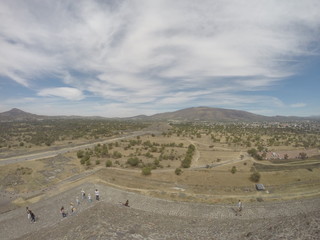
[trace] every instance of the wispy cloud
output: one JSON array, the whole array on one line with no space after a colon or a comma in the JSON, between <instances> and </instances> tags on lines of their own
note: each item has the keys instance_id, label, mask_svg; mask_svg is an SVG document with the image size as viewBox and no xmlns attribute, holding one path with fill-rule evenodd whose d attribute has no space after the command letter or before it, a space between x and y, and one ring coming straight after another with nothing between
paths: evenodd
<instances>
[{"instance_id":1,"label":"wispy cloud","mask_svg":"<svg viewBox=\"0 0 320 240\"><path fill-rule=\"evenodd\" d=\"M84 94L102 98L104 102L99 106L112 107L115 112L119 103L123 111L133 112L143 108L148 113L161 104L170 107L174 104L184 106L194 103L198 105L211 105L248 106L258 100L263 105L282 106L281 100L271 96L248 96L243 92L256 92L272 88L285 78L294 74L299 66L299 62L292 63L293 59L318 53L320 30L319 1L215 1L171 1L167 0L155 1L31 1L1 1L0 6L0 75L5 76L30 89L39 89L37 95L41 97L53 96L67 99L71 101L84 99ZM45 86L43 81L49 77L57 76L55 82L50 82L50 86ZM66 83L67 87L61 87L61 83Z\"/></svg>"},{"instance_id":2,"label":"wispy cloud","mask_svg":"<svg viewBox=\"0 0 320 240\"><path fill-rule=\"evenodd\" d=\"M294 103L296 104L291 104L290 107L295 108L301 108L306 106L306 104L304 103Z\"/></svg>"},{"instance_id":3,"label":"wispy cloud","mask_svg":"<svg viewBox=\"0 0 320 240\"><path fill-rule=\"evenodd\" d=\"M66 87L61 87L59 88L50 88L42 89L42 90L38 92L38 96L46 96L44 97L51 96L64 98L70 100L80 100L84 98L84 96L81 91L78 90L78 89Z\"/></svg>"}]
</instances>

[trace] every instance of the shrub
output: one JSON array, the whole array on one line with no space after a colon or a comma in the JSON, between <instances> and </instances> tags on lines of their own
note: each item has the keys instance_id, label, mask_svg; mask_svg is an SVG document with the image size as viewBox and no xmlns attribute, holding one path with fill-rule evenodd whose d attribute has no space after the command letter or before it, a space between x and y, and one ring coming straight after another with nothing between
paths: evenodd
<instances>
[{"instance_id":1,"label":"shrub","mask_svg":"<svg viewBox=\"0 0 320 240\"><path fill-rule=\"evenodd\" d=\"M82 158L84 155L84 151L80 150L78 151L77 152L77 156L78 158Z\"/></svg>"},{"instance_id":2,"label":"shrub","mask_svg":"<svg viewBox=\"0 0 320 240\"><path fill-rule=\"evenodd\" d=\"M139 163L139 159L136 157L132 157L134 158L130 158L127 160L127 164L129 164L130 166L134 166L133 167L138 165Z\"/></svg>"},{"instance_id":3,"label":"shrub","mask_svg":"<svg viewBox=\"0 0 320 240\"><path fill-rule=\"evenodd\" d=\"M96 160L96 165L99 165L100 164L100 160Z\"/></svg>"},{"instance_id":4,"label":"shrub","mask_svg":"<svg viewBox=\"0 0 320 240\"><path fill-rule=\"evenodd\" d=\"M148 176L146 175L151 175L151 168L149 167L144 167L142 170L142 175Z\"/></svg>"},{"instance_id":5,"label":"shrub","mask_svg":"<svg viewBox=\"0 0 320 240\"><path fill-rule=\"evenodd\" d=\"M112 165L112 161L111 160L107 160L106 163L106 167L111 167Z\"/></svg>"},{"instance_id":6,"label":"shrub","mask_svg":"<svg viewBox=\"0 0 320 240\"><path fill-rule=\"evenodd\" d=\"M234 174L235 174L237 170L235 166L233 166L231 170L231 173Z\"/></svg>"},{"instance_id":7,"label":"shrub","mask_svg":"<svg viewBox=\"0 0 320 240\"><path fill-rule=\"evenodd\" d=\"M249 179L253 182L259 182L261 176L259 172L255 172L253 173L252 173Z\"/></svg>"},{"instance_id":8,"label":"shrub","mask_svg":"<svg viewBox=\"0 0 320 240\"><path fill-rule=\"evenodd\" d=\"M157 159L153 161L155 162L153 164L157 167L159 167L160 163L161 162Z\"/></svg>"},{"instance_id":9,"label":"shrub","mask_svg":"<svg viewBox=\"0 0 320 240\"><path fill-rule=\"evenodd\" d=\"M176 168L175 171L176 176L177 175L181 175L182 173L182 172L181 168Z\"/></svg>"},{"instance_id":10,"label":"shrub","mask_svg":"<svg viewBox=\"0 0 320 240\"><path fill-rule=\"evenodd\" d=\"M31 168L25 167L19 167L18 169L17 167L15 174L18 175L31 175L33 171Z\"/></svg>"},{"instance_id":11,"label":"shrub","mask_svg":"<svg viewBox=\"0 0 320 240\"><path fill-rule=\"evenodd\" d=\"M123 157L122 156L122 154L120 152L116 151L114 151L112 157L116 159Z\"/></svg>"}]
</instances>

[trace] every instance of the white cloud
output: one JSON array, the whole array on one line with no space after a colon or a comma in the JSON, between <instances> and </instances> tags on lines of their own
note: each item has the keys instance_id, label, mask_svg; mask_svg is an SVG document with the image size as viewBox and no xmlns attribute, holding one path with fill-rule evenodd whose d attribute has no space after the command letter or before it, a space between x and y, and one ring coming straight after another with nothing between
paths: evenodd
<instances>
[{"instance_id":1,"label":"white cloud","mask_svg":"<svg viewBox=\"0 0 320 240\"><path fill-rule=\"evenodd\" d=\"M295 58L315 54L319 46L320 22L318 11L320 4L318 0L300 1L254 1L210 0L199 3L192 1L82 1L28 1L0 1L0 75L5 76L28 88L41 89L37 95L43 97L54 96L72 100L84 99L83 91L87 91L90 95L103 98L101 106L106 107L105 102L123 104L122 109L130 112L132 108L141 109L142 104L149 109L159 107L161 103L171 108L173 104L186 106L193 103L204 105L220 104L234 106L256 104L281 106L281 100L272 97L258 96L249 97L241 93L267 90L277 85L283 78L295 74L300 63L292 62ZM58 79L48 87L44 86L48 77ZM71 87L58 88L62 82Z\"/></svg>"},{"instance_id":2,"label":"white cloud","mask_svg":"<svg viewBox=\"0 0 320 240\"><path fill-rule=\"evenodd\" d=\"M295 108L302 108L306 106L306 104L304 103L294 103L296 104L291 104L290 107Z\"/></svg>"},{"instance_id":3,"label":"white cloud","mask_svg":"<svg viewBox=\"0 0 320 240\"><path fill-rule=\"evenodd\" d=\"M38 96L42 96L46 97L48 96L59 97L64 98L70 100L80 100L84 99L84 96L80 90L74 88L66 87L60 87L58 88L49 88L43 89L38 92Z\"/></svg>"}]
</instances>

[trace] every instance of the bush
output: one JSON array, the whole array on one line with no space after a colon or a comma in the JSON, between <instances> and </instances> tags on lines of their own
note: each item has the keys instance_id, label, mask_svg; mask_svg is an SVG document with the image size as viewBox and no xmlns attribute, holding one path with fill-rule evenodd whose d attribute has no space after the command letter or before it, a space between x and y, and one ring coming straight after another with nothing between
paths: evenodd
<instances>
[{"instance_id":1,"label":"bush","mask_svg":"<svg viewBox=\"0 0 320 240\"><path fill-rule=\"evenodd\" d=\"M182 170L180 168L176 168L175 173L177 175L181 175L182 174Z\"/></svg>"},{"instance_id":2,"label":"bush","mask_svg":"<svg viewBox=\"0 0 320 240\"><path fill-rule=\"evenodd\" d=\"M142 175L148 176L146 175L151 175L151 168L149 167L144 167L142 170Z\"/></svg>"},{"instance_id":3,"label":"bush","mask_svg":"<svg viewBox=\"0 0 320 240\"><path fill-rule=\"evenodd\" d=\"M123 157L122 156L122 154L120 152L116 151L114 151L112 157L116 159Z\"/></svg>"},{"instance_id":4,"label":"bush","mask_svg":"<svg viewBox=\"0 0 320 240\"><path fill-rule=\"evenodd\" d=\"M160 163L161 162L160 161L158 159L154 160L154 164L153 162L154 166L159 167Z\"/></svg>"},{"instance_id":5,"label":"bush","mask_svg":"<svg viewBox=\"0 0 320 240\"><path fill-rule=\"evenodd\" d=\"M253 173L252 173L249 179L253 182L259 182L261 176L259 172L255 172Z\"/></svg>"},{"instance_id":6,"label":"bush","mask_svg":"<svg viewBox=\"0 0 320 240\"><path fill-rule=\"evenodd\" d=\"M130 166L134 166L133 167L138 165L140 160L136 157L132 157L134 158L130 158L127 160L127 164L129 164Z\"/></svg>"},{"instance_id":7,"label":"bush","mask_svg":"<svg viewBox=\"0 0 320 240\"><path fill-rule=\"evenodd\" d=\"M99 165L100 164L100 160L96 160L96 165Z\"/></svg>"},{"instance_id":8,"label":"bush","mask_svg":"<svg viewBox=\"0 0 320 240\"><path fill-rule=\"evenodd\" d=\"M233 166L231 170L231 173L234 174L235 174L237 170L235 166Z\"/></svg>"},{"instance_id":9,"label":"bush","mask_svg":"<svg viewBox=\"0 0 320 240\"><path fill-rule=\"evenodd\" d=\"M112 165L112 161L111 160L107 160L106 163L106 167L111 167Z\"/></svg>"},{"instance_id":10,"label":"bush","mask_svg":"<svg viewBox=\"0 0 320 240\"><path fill-rule=\"evenodd\" d=\"M84 151L80 150L78 151L77 152L77 156L78 158L82 158L84 155Z\"/></svg>"}]
</instances>

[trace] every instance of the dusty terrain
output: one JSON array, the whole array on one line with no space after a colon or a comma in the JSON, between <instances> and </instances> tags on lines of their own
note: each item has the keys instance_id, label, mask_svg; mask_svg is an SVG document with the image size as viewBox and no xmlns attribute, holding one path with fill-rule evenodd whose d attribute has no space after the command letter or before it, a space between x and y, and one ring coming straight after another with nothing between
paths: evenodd
<instances>
[{"instance_id":1,"label":"dusty terrain","mask_svg":"<svg viewBox=\"0 0 320 240\"><path fill-rule=\"evenodd\" d=\"M0 168L0 231L4 239L315 239L319 239L320 195L320 169L319 148L308 149L279 146L273 148L269 151L289 155L292 159L277 159L258 161L247 154L247 148L221 142L213 144L210 136L204 135L198 138L178 135L167 136L159 134L145 135L107 140L108 146L108 156L101 157L94 144L70 150L62 148L62 152L55 156L40 157L2 160ZM58 209L63 205L68 211L70 202L75 203L76 196L80 197L81 187L94 196L94 189L98 188L101 193L101 201L91 203L83 200L74 213L63 220ZM182 175L175 174L175 169L179 167L190 143L196 146L190 169L182 169ZM248 180L253 171L259 171L261 175L260 183L265 185L267 191L256 191L254 182ZM77 154L79 148L92 153L89 164L81 164ZM26 219L25 206L30 206L37 216L37 222L32 224ZM235 216L235 205L239 198L244 202L244 210L242 216ZM143 176L141 170L144 165L153 166L151 175ZM131 156L140 158L138 166L131 166L126 162ZM302 160L294 157L302 151L306 152L309 157ZM121 205L126 199L130 200L130 209ZM112 159L112 167L106 167L106 161ZM231 173L232 168L236 169L235 173ZM116 153L122 154L114 158Z\"/></svg>"},{"instance_id":2,"label":"dusty terrain","mask_svg":"<svg viewBox=\"0 0 320 240\"><path fill-rule=\"evenodd\" d=\"M30 204L29 208L33 210L37 217L36 223L29 223L24 207L0 215L0 229L3 239L112 239L318 239L320 232L320 198L315 198L293 201L266 203L245 203L243 211L241 216L235 216L235 204L213 204L185 203L163 200L113 188L100 183L83 183L79 182L78 185L54 195L49 194L39 202ZM59 210L62 205L68 210L69 202L74 202L77 195L80 199L80 205L76 207L76 212L63 219L60 214ZM80 193L82 187L88 193L94 194L94 189L99 188L101 200L90 203L86 200L82 200ZM129 198L130 208L122 206L119 202L123 202Z\"/></svg>"}]
</instances>

